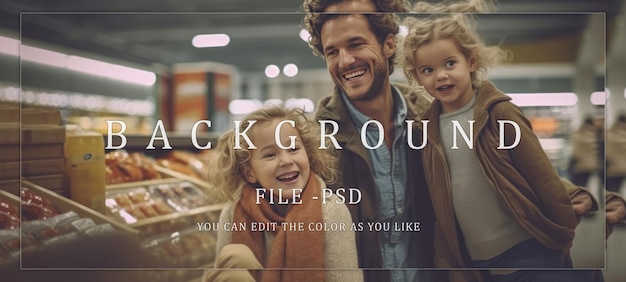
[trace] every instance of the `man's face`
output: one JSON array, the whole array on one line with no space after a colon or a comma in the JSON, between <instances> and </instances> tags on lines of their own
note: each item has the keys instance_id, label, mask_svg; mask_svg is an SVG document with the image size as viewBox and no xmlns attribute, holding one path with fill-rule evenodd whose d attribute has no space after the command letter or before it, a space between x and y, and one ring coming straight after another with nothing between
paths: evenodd
<instances>
[{"instance_id":1,"label":"man's face","mask_svg":"<svg viewBox=\"0 0 626 282\"><path fill-rule=\"evenodd\" d=\"M339 16L330 19L323 25L320 33L324 57L331 77L336 85L344 91L349 99L353 101L363 101L370 100L382 94L389 81L389 71L388 60L395 52L395 44L393 36L389 35L381 45L377 40L375 35L370 29L366 16L359 14L352 14Z\"/></svg>"}]
</instances>

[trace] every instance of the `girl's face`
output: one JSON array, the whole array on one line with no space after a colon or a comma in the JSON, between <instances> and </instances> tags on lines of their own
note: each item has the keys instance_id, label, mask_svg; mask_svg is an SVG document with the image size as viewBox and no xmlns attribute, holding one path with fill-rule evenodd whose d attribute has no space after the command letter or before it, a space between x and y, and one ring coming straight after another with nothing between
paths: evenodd
<instances>
[{"instance_id":1,"label":"girl's face","mask_svg":"<svg viewBox=\"0 0 626 282\"><path fill-rule=\"evenodd\" d=\"M451 112L459 109L466 105L472 98L473 92L471 81L471 73L476 71L476 63L474 57L467 58L463 55L453 40L449 39L442 39L433 41L418 48L415 54L415 59L414 63L416 74L416 81L423 86L428 93L435 98L441 101L443 108L443 113Z\"/></svg>"},{"instance_id":2,"label":"girl's face","mask_svg":"<svg viewBox=\"0 0 626 282\"><path fill-rule=\"evenodd\" d=\"M304 147L297 129L286 123L281 126L279 137L283 146L288 146L292 143L290 136L295 136L295 149L282 149L277 146L275 139L275 129L280 120L276 119L269 122L258 123L254 125L252 133L250 137L257 149L251 151L251 158L248 164L244 168L244 174L248 182L252 183L259 182L262 187L266 189L274 189L274 196L278 195L278 189L282 189L282 193L283 199L290 199L293 194L293 189L304 189L307 183L310 173L310 166L307 153Z\"/></svg>"}]
</instances>

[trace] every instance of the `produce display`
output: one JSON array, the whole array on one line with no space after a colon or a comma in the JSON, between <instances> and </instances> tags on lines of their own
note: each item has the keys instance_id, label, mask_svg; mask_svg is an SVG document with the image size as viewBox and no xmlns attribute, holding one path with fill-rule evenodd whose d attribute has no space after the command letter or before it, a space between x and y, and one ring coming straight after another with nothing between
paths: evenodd
<instances>
[{"instance_id":1,"label":"produce display","mask_svg":"<svg viewBox=\"0 0 626 282\"><path fill-rule=\"evenodd\" d=\"M217 222L221 208L214 200L202 179L203 172L206 168L203 158L187 152L173 151L155 160L145 155L118 150L107 154L107 165L114 171L116 165L121 175L130 170L127 177L107 177L108 185L105 194L106 216L118 222L123 223L140 232L143 247L157 257L165 259L173 267L191 268L204 267L212 267L215 256L216 235L214 231L198 231L198 223ZM181 269L180 271L161 272L157 281L184 281L197 278L198 273ZM139 176L139 169L147 170L155 169L161 178Z\"/></svg>"},{"instance_id":2,"label":"produce display","mask_svg":"<svg viewBox=\"0 0 626 282\"><path fill-rule=\"evenodd\" d=\"M19 207L5 200L0 199L0 230L8 229L12 229L19 228L20 224Z\"/></svg>"},{"instance_id":3,"label":"produce display","mask_svg":"<svg viewBox=\"0 0 626 282\"><path fill-rule=\"evenodd\" d=\"M108 209L108 216L129 224L135 223L143 219L174 213L212 204L202 191L187 181L177 182L135 187L123 189L115 189L107 191L105 203Z\"/></svg>"},{"instance_id":4,"label":"produce display","mask_svg":"<svg viewBox=\"0 0 626 282\"><path fill-rule=\"evenodd\" d=\"M208 159L212 151L208 149L196 154L190 152L178 150L175 150L156 160L156 163L161 166L197 179L203 179L206 172Z\"/></svg>"},{"instance_id":5,"label":"produce display","mask_svg":"<svg viewBox=\"0 0 626 282\"><path fill-rule=\"evenodd\" d=\"M174 267L195 267L207 264L211 262L215 259L215 249L216 241L214 233L204 232L198 232L197 228L192 227L181 231L170 234L161 234L144 240L144 247L157 256L163 258L167 258Z\"/></svg>"},{"instance_id":6,"label":"produce display","mask_svg":"<svg viewBox=\"0 0 626 282\"><path fill-rule=\"evenodd\" d=\"M161 174L154 169L154 161L148 158L144 155L140 153L129 153L124 150L118 150L105 154L105 184L114 184L132 182L155 179L160 179L162 178Z\"/></svg>"},{"instance_id":7,"label":"produce display","mask_svg":"<svg viewBox=\"0 0 626 282\"><path fill-rule=\"evenodd\" d=\"M3 221L0 225L0 262L6 262L19 258L20 252L34 251L58 244L95 236L104 233L117 231L109 224L97 224L90 218L84 218L72 211L61 212L50 200L26 188L22 188L21 195L21 211L16 205L4 200L0 200L0 217Z\"/></svg>"}]
</instances>

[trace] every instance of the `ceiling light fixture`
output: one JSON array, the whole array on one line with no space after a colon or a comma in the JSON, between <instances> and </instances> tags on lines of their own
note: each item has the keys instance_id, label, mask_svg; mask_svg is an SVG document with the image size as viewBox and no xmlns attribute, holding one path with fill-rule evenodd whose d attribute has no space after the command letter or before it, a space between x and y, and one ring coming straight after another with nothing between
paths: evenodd
<instances>
[{"instance_id":1,"label":"ceiling light fixture","mask_svg":"<svg viewBox=\"0 0 626 282\"><path fill-rule=\"evenodd\" d=\"M608 97L608 93L604 91L594 91L590 96L590 102L594 105L605 105L605 102Z\"/></svg>"},{"instance_id":2,"label":"ceiling light fixture","mask_svg":"<svg viewBox=\"0 0 626 282\"><path fill-rule=\"evenodd\" d=\"M274 78L278 76L280 72L280 68L278 66L271 64L272 65L268 65L265 69L265 75L269 78Z\"/></svg>"},{"instance_id":3,"label":"ceiling light fixture","mask_svg":"<svg viewBox=\"0 0 626 282\"><path fill-rule=\"evenodd\" d=\"M301 29L300 33L299 31L299 36L303 41L308 42L309 38L310 38L310 34L307 30L303 29Z\"/></svg>"},{"instance_id":4,"label":"ceiling light fixture","mask_svg":"<svg viewBox=\"0 0 626 282\"><path fill-rule=\"evenodd\" d=\"M286 64L283 68L283 73L288 77L294 77L298 72L298 68L295 64L289 63L291 64Z\"/></svg>"},{"instance_id":5,"label":"ceiling light fixture","mask_svg":"<svg viewBox=\"0 0 626 282\"><path fill-rule=\"evenodd\" d=\"M519 94L506 94L512 98L511 102L515 104L520 107L526 107L549 106L573 106L577 104L578 99L576 93L523 93Z\"/></svg>"},{"instance_id":6,"label":"ceiling light fixture","mask_svg":"<svg viewBox=\"0 0 626 282\"><path fill-rule=\"evenodd\" d=\"M0 53L2 53L15 56L19 56L20 41L16 39L2 36L0 36Z\"/></svg>"},{"instance_id":7,"label":"ceiling light fixture","mask_svg":"<svg viewBox=\"0 0 626 282\"><path fill-rule=\"evenodd\" d=\"M26 45L22 45L21 54L21 59L33 62L61 68L65 68L68 60L68 55L61 53L43 49L29 46Z\"/></svg>"},{"instance_id":8,"label":"ceiling light fixture","mask_svg":"<svg viewBox=\"0 0 626 282\"><path fill-rule=\"evenodd\" d=\"M406 37L404 36L408 35L408 33L409 31L407 26L405 25L400 25L399 28L399 35L402 37Z\"/></svg>"},{"instance_id":9,"label":"ceiling light fixture","mask_svg":"<svg viewBox=\"0 0 626 282\"><path fill-rule=\"evenodd\" d=\"M225 34L200 34L193 37L192 41L192 45L197 48L222 47L228 45L230 41L230 37Z\"/></svg>"},{"instance_id":10,"label":"ceiling light fixture","mask_svg":"<svg viewBox=\"0 0 626 282\"><path fill-rule=\"evenodd\" d=\"M152 72L141 70L95 60L82 57L70 55L67 60L67 68L72 70L99 76L107 77L113 79L125 81L148 86L154 85L156 81L156 74Z\"/></svg>"}]
</instances>

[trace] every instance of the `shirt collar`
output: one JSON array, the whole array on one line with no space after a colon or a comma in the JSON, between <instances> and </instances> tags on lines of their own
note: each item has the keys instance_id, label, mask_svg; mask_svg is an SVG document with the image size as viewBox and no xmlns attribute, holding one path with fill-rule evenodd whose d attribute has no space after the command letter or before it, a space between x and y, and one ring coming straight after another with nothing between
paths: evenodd
<instances>
[{"instance_id":1,"label":"shirt collar","mask_svg":"<svg viewBox=\"0 0 626 282\"><path fill-rule=\"evenodd\" d=\"M395 124L402 124L406 118L407 112L407 105L404 96L400 95L400 91L394 86L392 86L392 95L394 103L393 102L395 117L396 117ZM357 109L347 97L347 95L341 90L341 96L344 101L356 127L360 130L365 122L366 122L372 119L367 116Z\"/></svg>"}]
</instances>

